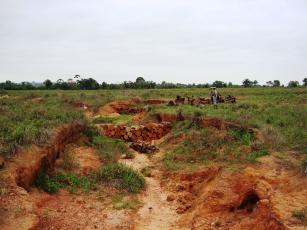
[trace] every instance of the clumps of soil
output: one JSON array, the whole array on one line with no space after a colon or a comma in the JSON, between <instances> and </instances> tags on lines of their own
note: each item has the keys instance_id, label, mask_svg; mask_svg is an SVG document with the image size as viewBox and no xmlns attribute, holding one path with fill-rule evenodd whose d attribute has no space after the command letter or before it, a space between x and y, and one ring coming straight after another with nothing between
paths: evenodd
<instances>
[{"instance_id":1,"label":"clumps of soil","mask_svg":"<svg viewBox=\"0 0 307 230\"><path fill-rule=\"evenodd\" d=\"M140 153L143 153L150 154L154 153L158 151L158 148L155 146L145 142L137 141L138 142L133 142L128 146L131 148Z\"/></svg>"},{"instance_id":2,"label":"clumps of soil","mask_svg":"<svg viewBox=\"0 0 307 230\"><path fill-rule=\"evenodd\" d=\"M100 160L98 155L94 149L90 147L86 146L79 146L73 145L68 147L62 157L56 160L55 168L58 169L62 169L67 170L67 169L76 174L85 176L96 170L100 165Z\"/></svg>"},{"instance_id":3,"label":"clumps of soil","mask_svg":"<svg viewBox=\"0 0 307 230\"><path fill-rule=\"evenodd\" d=\"M268 185L264 186L264 182L257 174L253 175L243 172L236 175L224 171L213 175L211 179L202 181L198 180L199 184L186 184L184 180L178 185L176 185L177 191L176 195L179 206L178 210L182 217L180 221L182 225L192 229L214 229L214 228L229 229L286 229L279 216L276 209L273 209L270 195L271 189ZM189 181L196 181L189 176Z\"/></svg>"},{"instance_id":4,"label":"clumps of soil","mask_svg":"<svg viewBox=\"0 0 307 230\"><path fill-rule=\"evenodd\" d=\"M111 137L122 139L122 140L131 142L142 141L149 141L162 138L164 136L171 131L171 124L167 122L163 122L161 123L148 123L144 125L129 126L123 125L115 125L109 124L101 125L103 130L104 135Z\"/></svg>"},{"instance_id":5,"label":"clumps of soil","mask_svg":"<svg viewBox=\"0 0 307 230\"><path fill-rule=\"evenodd\" d=\"M169 102L169 101L173 99L145 99L143 102L146 104L165 104Z\"/></svg>"},{"instance_id":6,"label":"clumps of soil","mask_svg":"<svg viewBox=\"0 0 307 230\"><path fill-rule=\"evenodd\" d=\"M199 195L200 188L206 183L210 181L217 175L221 168L214 167L210 167L204 170L190 173L179 173L181 172L176 173L164 172L163 177L168 179L162 182L163 187L168 187L172 193L172 194L167 197L167 202L175 202L177 206L176 210L178 214L182 214L188 211L192 206L195 201Z\"/></svg>"},{"instance_id":7,"label":"clumps of soil","mask_svg":"<svg viewBox=\"0 0 307 230\"><path fill-rule=\"evenodd\" d=\"M137 107L136 102L132 101L113 101L115 102L111 102L99 108L99 109L96 115L111 116L117 116L120 114L135 114L144 112L145 110L146 109Z\"/></svg>"}]
</instances>

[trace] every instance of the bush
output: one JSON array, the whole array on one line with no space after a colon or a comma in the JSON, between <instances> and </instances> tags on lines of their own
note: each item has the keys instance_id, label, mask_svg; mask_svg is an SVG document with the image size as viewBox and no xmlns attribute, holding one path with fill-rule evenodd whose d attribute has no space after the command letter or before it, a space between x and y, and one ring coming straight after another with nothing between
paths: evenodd
<instances>
[{"instance_id":1,"label":"bush","mask_svg":"<svg viewBox=\"0 0 307 230\"><path fill-rule=\"evenodd\" d=\"M259 149L261 150L254 151L249 154L246 159L249 161L254 162L255 162L256 159L260 157L268 155L268 150L266 149Z\"/></svg>"},{"instance_id":2,"label":"bush","mask_svg":"<svg viewBox=\"0 0 307 230\"><path fill-rule=\"evenodd\" d=\"M95 174L97 181L106 182L112 183L122 189L126 189L130 192L138 192L145 187L145 180L143 176L142 176L137 172L131 168L123 164L119 163L109 163L109 164L102 166L101 167Z\"/></svg>"},{"instance_id":3,"label":"bush","mask_svg":"<svg viewBox=\"0 0 307 230\"><path fill-rule=\"evenodd\" d=\"M64 188L68 188L72 191L73 191L77 188L81 188L82 190L86 192L90 190L90 189L94 187L95 181L93 178L84 176L80 176L72 173L57 173L53 175L49 175L42 172L40 172L36 180L36 185L45 191L49 193L54 193L58 192L59 189Z\"/></svg>"}]
</instances>

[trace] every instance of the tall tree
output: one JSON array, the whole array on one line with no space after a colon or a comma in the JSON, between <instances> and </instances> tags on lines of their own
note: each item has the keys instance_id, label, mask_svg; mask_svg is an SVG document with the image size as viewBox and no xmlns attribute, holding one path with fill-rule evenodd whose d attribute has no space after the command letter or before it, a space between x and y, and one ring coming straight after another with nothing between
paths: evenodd
<instances>
[{"instance_id":1,"label":"tall tree","mask_svg":"<svg viewBox=\"0 0 307 230\"><path fill-rule=\"evenodd\" d=\"M244 79L246 80L243 80L242 85L244 87L250 87L254 84L253 83L251 80L247 79Z\"/></svg>"},{"instance_id":2,"label":"tall tree","mask_svg":"<svg viewBox=\"0 0 307 230\"><path fill-rule=\"evenodd\" d=\"M279 87L280 85L280 81L278 80L274 80L273 83L273 87Z\"/></svg>"},{"instance_id":3,"label":"tall tree","mask_svg":"<svg viewBox=\"0 0 307 230\"><path fill-rule=\"evenodd\" d=\"M297 81L291 81L288 83L288 87L298 87L299 86L299 82Z\"/></svg>"},{"instance_id":4,"label":"tall tree","mask_svg":"<svg viewBox=\"0 0 307 230\"><path fill-rule=\"evenodd\" d=\"M307 78L304 78L303 80L303 84L306 88L307 84Z\"/></svg>"},{"instance_id":5,"label":"tall tree","mask_svg":"<svg viewBox=\"0 0 307 230\"><path fill-rule=\"evenodd\" d=\"M52 80L46 79L43 84L44 84L46 89L51 89L51 88L53 84L51 81Z\"/></svg>"}]
</instances>

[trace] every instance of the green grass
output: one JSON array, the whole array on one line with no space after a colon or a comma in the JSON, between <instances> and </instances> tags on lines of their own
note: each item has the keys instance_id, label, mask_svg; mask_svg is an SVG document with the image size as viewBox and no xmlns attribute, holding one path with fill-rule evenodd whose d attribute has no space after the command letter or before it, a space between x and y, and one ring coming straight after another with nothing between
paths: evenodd
<instances>
[{"instance_id":1,"label":"green grass","mask_svg":"<svg viewBox=\"0 0 307 230\"><path fill-rule=\"evenodd\" d=\"M93 123L97 124L110 123L116 124L120 124L124 123L125 124L130 125L134 122L132 122L133 115L121 114L121 115L113 117L101 116L97 116L93 118Z\"/></svg>"},{"instance_id":2,"label":"green grass","mask_svg":"<svg viewBox=\"0 0 307 230\"><path fill-rule=\"evenodd\" d=\"M83 119L83 114L73 108L67 107L55 98L49 98L42 102L32 102L31 100L23 98L19 98L15 99L0 99L0 151L4 157L9 158L11 154L15 153L18 147L27 145L44 143L48 140L52 133L53 128L61 124L70 122L79 119Z\"/></svg>"},{"instance_id":3,"label":"green grass","mask_svg":"<svg viewBox=\"0 0 307 230\"><path fill-rule=\"evenodd\" d=\"M175 128L172 130L173 134L166 142L167 144L181 135L184 135L184 139L175 145L166 145L167 151L162 160L162 163L165 169L170 170L175 170L189 168L198 165L206 165L210 163L216 163L220 165L243 163L255 161L257 158L268 154L268 151L264 144L255 139L254 134L245 129L236 129L220 131L213 129L205 129L194 126L190 126L188 122L183 122L175 125Z\"/></svg>"},{"instance_id":4,"label":"green grass","mask_svg":"<svg viewBox=\"0 0 307 230\"><path fill-rule=\"evenodd\" d=\"M129 209L136 209L143 205L142 204L137 198L133 197L125 196L128 194L121 193L117 193L112 199L113 208L118 209L116 210Z\"/></svg>"},{"instance_id":5,"label":"green grass","mask_svg":"<svg viewBox=\"0 0 307 230\"><path fill-rule=\"evenodd\" d=\"M93 147L97 149L97 151L100 155L102 161L107 162L116 162L118 158L120 158L122 154L130 155L130 150L124 142L118 139L115 139L104 136L94 136L93 139Z\"/></svg>"},{"instance_id":6,"label":"green grass","mask_svg":"<svg viewBox=\"0 0 307 230\"><path fill-rule=\"evenodd\" d=\"M261 150L254 151L249 154L246 159L251 162L255 162L257 158L268 155L268 150L266 149L259 149Z\"/></svg>"},{"instance_id":7,"label":"green grass","mask_svg":"<svg viewBox=\"0 0 307 230\"><path fill-rule=\"evenodd\" d=\"M95 174L97 181L106 182L110 183L117 187L121 189L124 189L130 192L137 192L141 191L144 187L145 185L145 181L144 177L137 172L131 168L123 164L119 163L109 163L109 164L101 166L101 167Z\"/></svg>"},{"instance_id":8,"label":"green grass","mask_svg":"<svg viewBox=\"0 0 307 230\"><path fill-rule=\"evenodd\" d=\"M300 210L296 210L292 212L292 216L298 219L306 226L307 224L307 207L303 208L305 209Z\"/></svg>"},{"instance_id":9,"label":"green grass","mask_svg":"<svg viewBox=\"0 0 307 230\"><path fill-rule=\"evenodd\" d=\"M87 192L94 187L95 183L95 181L93 178L84 176L80 176L73 173L67 172L62 172L49 175L42 172L40 172L36 180L36 185L45 191L49 193L54 193L58 192L59 189L63 188L67 188L72 192L76 191L76 189L80 188L85 192Z\"/></svg>"},{"instance_id":10,"label":"green grass","mask_svg":"<svg viewBox=\"0 0 307 230\"><path fill-rule=\"evenodd\" d=\"M53 90L13 91L1 91L1 95L8 95L12 98L4 99L0 99L0 152L6 157L15 152L18 147L34 143L43 143L49 138L52 128L63 123L69 122L83 117L82 112L73 107L69 102L74 101L80 101L88 105L93 110L106 103L115 100L125 100L133 97L150 98L174 98L178 95L184 96L205 97L209 97L209 89L194 89L172 89L124 90L101 90L85 91L73 90L69 91ZM237 104L219 104L217 109L213 109L210 105L199 108L187 105L179 106L155 105L151 105L152 112L160 112L175 113L180 108L183 113L193 115L196 110L207 116L224 118L224 119L258 127L263 133L267 145L271 148L278 151L287 151L292 150L302 154L307 154L307 107L306 103L307 93L307 88L267 88L258 87L254 88L230 88L218 89L219 93L226 95L230 94L237 97ZM41 103L33 102L29 99L42 96L43 100ZM128 117L121 118L126 122Z\"/></svg>"}]
</instances>

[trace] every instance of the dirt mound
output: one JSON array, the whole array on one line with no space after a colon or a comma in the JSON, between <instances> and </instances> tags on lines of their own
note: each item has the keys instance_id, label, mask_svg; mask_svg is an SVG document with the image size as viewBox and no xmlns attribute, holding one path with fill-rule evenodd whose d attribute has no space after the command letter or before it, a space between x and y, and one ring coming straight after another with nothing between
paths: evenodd
<instances>
[{"instance_id":1,"label":"dirt mound","mask_svg":"<svg viewBox=\"0 0 307 230\"><path fill-rule=\"evenodd\" d=\"M146 104L166 104L172 99L145 99L143 102Z\"/></svg>"},{"instance_id":2,"label":"dirt mound","mask_svg":"<svg viewBox=\"0 0 307 230\"><path fill-rule=\"evenodd\" d=\"M133 149L138 152L143 153L153 153L158 151L158 148L155 146L145 142L143 142L137 141L139 142L134 142L129 145L129 147Z\"/></svg>"},{"instance_id":3,"label":"dirt mound","mask_svg":"<svg viewBox=\"0 0 307 230\"><path fill-rule=\"evenodd\" d=\"M99 108L99 109L96 115L111 116L115 116L119 114L134 114L144 112L144 108L138 108L136 102L132 101L113 101L115 102L111 102Z\"/></svg>"},{"instance_id":4,"label":"dirt mound","mask_svg":"<svg viewBox=\"0 0 307 230\"><path fill-rule=\"evenodd\" d=\"M86 146L77 146L73 145L67 148L66 147L65 153L70 155L74 162L70 162L75 164L71 171L79 175L87 175L99 167L100 163L100 160L98 155L93 148ZM56 160L55 168L62 168L64 164L64 162L63 158L60 158Z\"/></svg>"},{"instance_id":5,"label":"dirt mound","mask_svg":"<svg viewBox=\"0 0 307 230\"><path fill-rule=\"evenodd\" d=\"M101 125L103 130L103 134L110 137L113 137L121 139L125 141L129 141L133 142L140 141L149 141L162 138L164 136L171 131L171 124L167 122L163 122L161 123L148 123L144 125L129 126L121 125L117 125L107 124Z\"/></svg>"}]
</instances>

